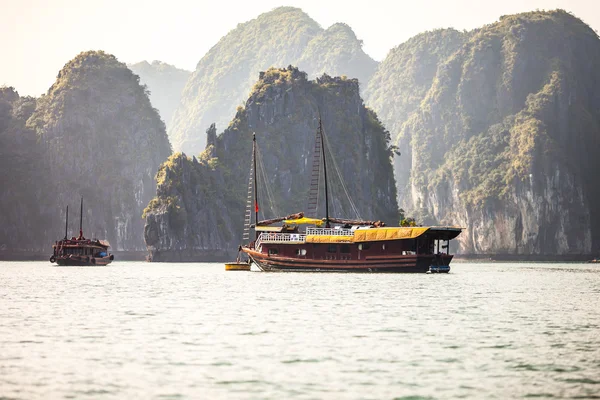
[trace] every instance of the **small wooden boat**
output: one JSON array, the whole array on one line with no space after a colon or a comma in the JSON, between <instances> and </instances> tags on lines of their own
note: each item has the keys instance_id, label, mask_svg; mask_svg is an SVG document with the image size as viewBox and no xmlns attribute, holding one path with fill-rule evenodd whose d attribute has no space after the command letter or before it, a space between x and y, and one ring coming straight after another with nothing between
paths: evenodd
<instances>
[{"instance_id":1,"label":"small wooden boat","mask_svg":"<svg viewBox=\"0 0 600 400\"><path fill-rule=\"evenodd\" d=\"M225 270L228 271L250 271L250 263L246 262L236 262L238 261L234 262L225 263Z\"/></svg>"}]
</instances>

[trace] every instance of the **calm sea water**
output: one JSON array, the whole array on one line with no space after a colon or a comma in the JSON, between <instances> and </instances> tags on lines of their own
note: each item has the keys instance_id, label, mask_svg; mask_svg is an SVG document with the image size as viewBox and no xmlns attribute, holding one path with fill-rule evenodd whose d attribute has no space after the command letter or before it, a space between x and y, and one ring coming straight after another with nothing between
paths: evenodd
<instances>
[{"instance_id":1,"label":"calm sea water","mask_svg":"<svg viewBox=\"0 0 600 400\"><path fill-rule=\"evenodd\" d=\"M450 275L405 274L337 274L225 272L222 264L160 264L117 262L102 268L53 267L43 262L1 263L0 268L0 398L5 399L134 399L226 398L231 399L405 399L498 398L600 398L600 264L514 264L454 263Z\"/></svg>"}]
</instances>

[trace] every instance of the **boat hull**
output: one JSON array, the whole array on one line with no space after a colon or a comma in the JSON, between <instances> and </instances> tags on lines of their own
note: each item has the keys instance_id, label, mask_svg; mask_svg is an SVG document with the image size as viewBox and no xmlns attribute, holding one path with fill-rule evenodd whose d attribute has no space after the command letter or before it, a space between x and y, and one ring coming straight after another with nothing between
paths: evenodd
<instances>
[{"instance_id":1,"label":"boat hull","mask_svg":"<svg viewBox=\"0 0 600 400\"><path fill-rule=\"evenodd\" d=\"M56 257L56 263L60 266L88 266L92 267L99 266L106 266L112 262L112 256L100 257L82 257L74 256L70 257Z\"/></svg>"},{"instance_id":2,"label":"boat hull","mask_svg":"<svg viewBox=\"0 0 600 400\"><path fill-rule=\"evenodd\" d=\"M317 260L283 257L274 257L249 249L243 249L261 270L269 272L344 272L399 273L426 273L435 267L435 272L449 272L449 265L453 257L452 255L435 255L431 254L421 255L405 255L378 257L373 257L362 260Z\"/></svg>"}]
</instances>

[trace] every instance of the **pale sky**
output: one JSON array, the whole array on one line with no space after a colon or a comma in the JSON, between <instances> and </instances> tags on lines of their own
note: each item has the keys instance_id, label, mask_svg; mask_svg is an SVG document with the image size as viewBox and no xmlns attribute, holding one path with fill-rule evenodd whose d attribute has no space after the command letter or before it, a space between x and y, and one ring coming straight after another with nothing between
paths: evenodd
<instances>
[{"instance_id":1,"label":"pale sky","mask_svg":"<svg viewBox=\"0 0 600 400\"><path fill-rule=\"evenodd\" d=\"M314 0L295 1L287 0L171 0L167 1L135 0L0 0L0 52L0 86L14 86L21 95L39 95L45 92L54 81L59 70L82 50L102 50L115 55L120 61L131 63L146 60L160 60L184 69L193 70L200 59L223 36L237 25L279 6L293 6L301 8L325 29L335 22L344 22L351 26L358 38L364 41L364 51L380 62L390 49L419 33L431 29L451 27L468 30L496 21L502 15L534 10L546 10L562 8L573 13L596 30L600 30L600 0L433 0L389 1L377 0L358 1Z\"/></svg>"}]
</instances>

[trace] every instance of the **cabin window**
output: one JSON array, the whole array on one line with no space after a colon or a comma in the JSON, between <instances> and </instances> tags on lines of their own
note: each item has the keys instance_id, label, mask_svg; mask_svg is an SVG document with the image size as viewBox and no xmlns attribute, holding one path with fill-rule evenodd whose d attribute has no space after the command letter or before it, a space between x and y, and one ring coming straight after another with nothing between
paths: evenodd
<instances>
[{"instance_id":1,"label":"cabin window","mask_svg":"<svg viewBox=\"0 0 600 400\"><path fill-rule=\"evenodd\" d=\"M340 247L340 253L350 253L350 246L346 244L342 244Z\"/></svg>"},{"instance_id":2,"label":"cabin window","mask_svg":"<svg viewBox=\"0 0 600 400\"><path fill-rule=\"evenodd\" d=\"M332 244L328 245L327 252L332 253L336 253L337 251L337 246L335 245L330 245Z\"/></svg>"},{"instance_id":3,"label":"cabin window","mask_svg":"<svg viewBox=\"0 0 600 400\"><path fill-rule=\"evenodd\" d=\"M386 248L385 242L383 245L382 243L382 250L385 250Z\"/></svg>"},{"instance_id":4,"label":"cabin window","mask_svg":"<svg viewBox=\"0 0 600 400\"><path fill-rule=\"evenodd\" d=\"M303 256L306 255L306 249L296 249L295 252L296 256L297 255Z\"/></svg>"},{"instance_id":5,"label":"cabin window","mask_svg":"<svg viewBox=\"0 0 600 400\"><path fill-rule=\"evenodd\" d=\"M270 255L274 255L279 253L277 248L271 248L268 250L268 254Z\"/></svg>"},{"instance_id":6,"label":"cabin window","mask_svg":"<svg viewBox=\"0 0 600 400\"><path fill-rule=\"evenodd\" d=\"M366 243L361 243L363 244L359 244L358 247L359 250L368 250L370 248L370 244Z\"/></svg>"}]
</instances>

